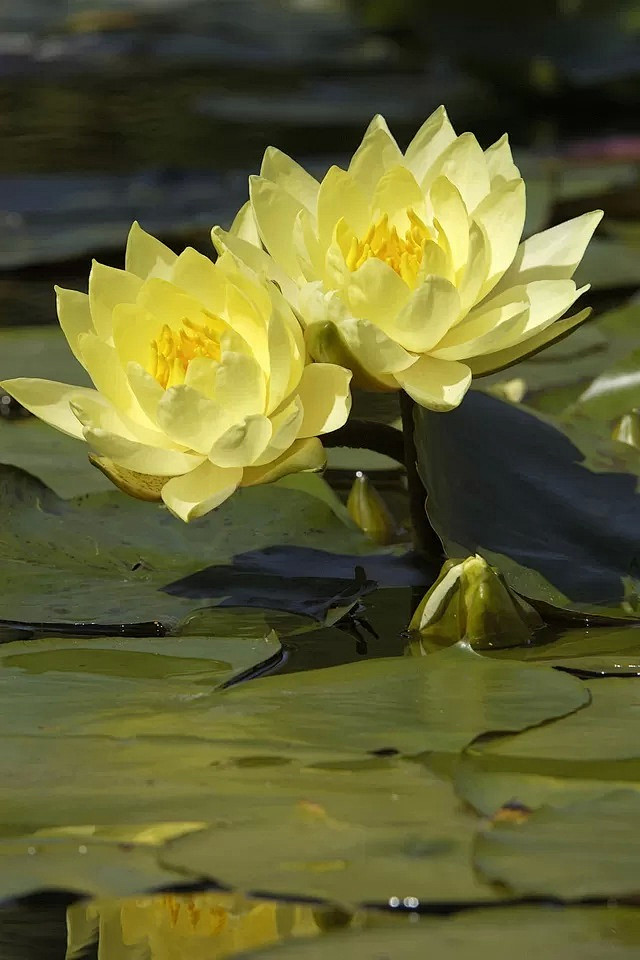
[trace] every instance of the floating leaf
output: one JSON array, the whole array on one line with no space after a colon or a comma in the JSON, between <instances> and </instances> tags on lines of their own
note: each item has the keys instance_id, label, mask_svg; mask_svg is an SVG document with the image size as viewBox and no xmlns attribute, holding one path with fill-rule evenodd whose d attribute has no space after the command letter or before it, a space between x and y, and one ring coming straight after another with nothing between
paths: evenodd
<instances>
[{"instance_id":1,"label":"floating leaf","mask_svg":"<svg viewBox=\"0 0 640 960\"><path fill-rule=\"evenodd\" d=\"M543 896L575 901L586 897L612 897L635 896L640 892L640 840L636 829L640 812L640 794L633 791L619 791L598 798L560 808L541 807L523 822L498 821L477 838L474 859L476 866L487 879L503 884L513 893L525 896Z\"/></svg>"},{"instance_id":2,"label":"floating leaf","mask_svg":"<svg viewBox=\"0 0 640 960\"><path fill-rule=\"evenodd\" d=\"M254 559L253 582L257 588L260 576L260 551L278 546L280 567L288 577L299 574L297 552L286 558L289 546L326 550L325 556L343 555L344 589L354 578L356 565L367 566L366 557L378 553L392 570L397 562L405 577L408 567L389 550L376 549L352 524L346 525L314 490L288 489L285 494L276 484L241 490L211 515L190 525L179 524L163 507L134 501L116 492L63 501L34 478L13 468L0 467L0 570L3 586L0 601L0 620L64 625L76 622L122 624L126 633L131 623L159 621L169 627L205 602L168 594L166 586L215 563L206 594L208 603L224 601L245 606L246 592L235 595L228 568L236 556L250 552ZM333 585L324 591L317 580L306 595L316 601L316 616L323 602L330 608L336 593ZM280 582L280 594L271 605L287 607Z\"/></svg>"},{"instance_id":3,"label":"floating leaf","mask_svg":"<svg viewBox=\"0 0 640 960\"><path fill-rule=\"evenodd\" d=\"M388 923L384 928L331 933L330 938L298 939L250 954L256 960L291 956L297 960L325 960L329 954L333 960L418 960L432 956L440 960L513 960L514 956L530 957L541 956L548 960L636 960L640 946L640 921L637 910L617 907L573 908L529 907L478 909L439 919L421 917L419 923Z\"/></svg>"}]
</instances>

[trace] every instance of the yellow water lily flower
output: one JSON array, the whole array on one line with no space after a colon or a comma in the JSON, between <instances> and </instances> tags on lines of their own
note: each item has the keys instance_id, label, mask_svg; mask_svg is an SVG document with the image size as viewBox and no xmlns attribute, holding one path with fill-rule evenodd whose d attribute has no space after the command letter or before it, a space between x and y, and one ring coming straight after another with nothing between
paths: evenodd
<instances>
[{"instance_id":1,"label":"yellow water lily flower","mask_svg":"<svg viewBox=\"0 0 640 960\"><path fill-rule=\"evenodd\" d=\"M374 390L404 390L420 404L434 410L450 410L460 403L474 375L483 375L511 364L567 333L589 314L559 320L587 287L578 289L571 278L603 213L591 212L520 242L525 218L525 188L505 135L484 152L471 132L457 136L442 106L423 124L403 154L381 116L375 116L346 171L333 165L320 183L295 162L272 146L265 153L260 175L250 179L250 201L241 210L229 233L214 227L213 238L218 250L230 249L256 269L266 269L304 320L307 345L316 360L339 362L353 369L355 384Z\"/></svg>"},{"instance_id":2,"label":"yellow water lily flower","mask_svg":"<svg viewBox=\"0 0 640 960\"><path fill-rule=\"evenodd\" d=\"M123 490L142 499L162 500L173 513L187 522L206 513L227 499L238 487L268 482L295 471L321 469L326 459L318 436L342 426L350 412L349 371L330 363L308 363L300 324L277 288L228 253L215 263L189 247L178 256L134 223L128 239L125 271L93 263L88 294L57 288L58 317L70 347L95 384L95 390L46 380L25 378L4 381L1 386L35 415L71 436L87 440L94 462Z\"/></svg>"}]
</instances>

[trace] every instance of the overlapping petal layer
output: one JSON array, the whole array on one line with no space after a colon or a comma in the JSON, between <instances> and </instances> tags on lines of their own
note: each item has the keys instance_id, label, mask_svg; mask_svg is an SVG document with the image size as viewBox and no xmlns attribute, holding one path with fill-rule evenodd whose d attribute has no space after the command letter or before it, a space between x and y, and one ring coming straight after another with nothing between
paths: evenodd
<instances>
[{"instance_id":1,"label":"overlapping petal layer","mask_svg":"<svg viewBox=\"0 0 640 960\"><path fill-rule=\"evenodd\" d=\"M63 432L88 442L92 461L120 488L142 499L162 499L171 511L185 521L201 516L228 498L238 486L269 482L294 471L322 469L325 455L317 436L342 426L350 412L350 371L333 363L310 364L300 323L277 286L226 251L215 264L190 248L177 256L135 224L129 236L125 271L93 263L88 295L57 289L59 320L73 353L90 374L96 390L43 380L23 378L5 381L2 386L34 414ZM291 172L291 189L303 197L311 177ZM277 154L269 169L280 171Z\"/></svg>"},{"instance_id":2,"label":"overlapping petal layer","mask_svg":"<svg viewBox=\"0 0 640 960\"><path fill-rule=\"evenodd\" d=\"M368 389L405 389L419 404L443 411L459 405L474 374L491 372L492 356L498 365L512 363L567 332L577 321L559 320L586 287L577 290L571 278L602 215L598 210L520 242L525 216L525 189L505 136L484 151L471 133L456 135L442 106L424 123L403 154L381 116L374 117L346 171L334 166L319 183L290 158L270 146L258 176L250 178L250 203L243 208L229 232L214 227L213 241L220 252L229 251L271 276L302 319L308 348L315 359L346 364L353 370L355 382ZM78 323L69 306L69 324Z\"/></svg>"}]
</instances>

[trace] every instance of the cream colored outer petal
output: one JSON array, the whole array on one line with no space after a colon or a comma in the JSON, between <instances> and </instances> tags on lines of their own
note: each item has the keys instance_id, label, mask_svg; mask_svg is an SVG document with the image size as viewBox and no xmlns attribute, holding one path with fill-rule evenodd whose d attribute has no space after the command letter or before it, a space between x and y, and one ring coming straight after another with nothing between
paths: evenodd
<instances>
[{"instance_id":1,"label":"cream colored outer petal","mask_svg":"<svg viewBox=\"0 0 640 960\"><path fill-rule=\"evenodd\" d=\"M268 338L268 345L270 361L270 370L266 408L267 416L276 410L298 380L304 364L304 346L297 343L288 325L283 317L282 310L274 307L269 325Z\"/></svg>"},{"instance_id":2,"label":"cream colored outer petal","mask_svg":"<svg viewBox=\"0 0 640 960\"><path fill-rule=\"evenodd\" d=\"M229 233L257 247L261 246L258 230L250 200L247 200L237 213L230 226ZM213 231L222 229L215 226Z\"/></svg>"},{"instance_id":3,"label":"cream colored outer petal","mask_svg":"<svg viewBox=\"0 0 640 960\"><path fill-rule=\"evenodd\" d=\"M264 452L254 461L253 466L259 466L270 463L278 458L296 441L303 418L302 404L298 397L294 397L293 401L287 405L276 414L270 417L272 426L272 437Z\"/></svg>"},{"instance_id":4,"label":"cream colored outer petal","mask_svg":"<svg viewBox=\"0 0 640 960\"><path fill-rule=\"evenodd\" d=\"M325 252L317 234L316 216L311 214L305 209L300 209L293 230L293 241L302 273L307 281L315 281L324 274L324 260Z\"/></svg>"},{"instance_id":5,"label":"cream colored outer petal","mask_svg":"<svg viewBox=\"0 0 640 960\"><path fill-rule=\"evenodd\" d=\"M223 468L206 461L195 469L181 476L176 476L166 482L162 488L162 498L165 504L174 515L186 522L199 518L218 506L233 494L242 480L243 469L238 467Z\"/></svg>"},{"instance_id":6,"label":"cream colored outer petal","mask_svg":"<svg viewBox=\"0 0 640 960\"><path fill-rule=\"evenodd\" d=\"M507 134L505 133L501 138L485 150L484 154L490 178L492 182L497 178L500 177L507 181L521 178L519 168L514 163Z\"/></svg>"},{"instance_id":7,"label":"cream colored outer petal","mask_svg":"<svg viewBox=\"0 0 640 960\"><path fill-rule=\"evenodd\" d=\"M140 363L132 361L128 363L126 371L129 387L144 413L151 423L156 424L158 406L164 395L164 388L144 368Z\"/></svg>"},{"instance_id":8,"label":"cream colored outer petal","mask_svg":"<svg viewBox=\"0 0 640 960\"><path fill-rule=\"evenodd\" d=\"M482 150L473 134L465 133L459 137L443 152L431 171L430 177L422 186L428 186L437 176L446 176L458 189L469 213L472 214L477 206L490 191L490 182L486 161Z\"/></svg>"},{"instance_id":9,"label":"cream colored outer petal","mask_svg":"<svg viewBox=\"0 0 640 960\"><path fill-rule=\"evenodd\" d=\"M162 499L161 494L162 488L167 481L167 477L160 477L129 470L116 464L110 459L89 453L89 461L96 467L121 491L134 498L150 502L158 502Z\"/></svg>"},{"instance_id":10,"label":"cream colored outer petal","mask_svg":"<svg viewBox=\"0 0 640 960\"><path fill-rule=\"evenodd\" d=\"M319 186L318 181L301 166L277 148L271 146L265 151L260 172L260 176L275 183L300 202L309 212L315 212Z\"/></svg>"},{"instance_id":11,"label":"cream colored outer petal","mask_svg":"<svg viewBox=\"0 0 640 960\"><path fill-rule=\"evenodd\" d=\"M471 372L468 366L461 363L442 360L424 354L409 369L395 375L400 386L421 406L436 411L447 411L455 408L460 404L471 383Z\"/></svg>"},{"instance_id":12,"label":"cream colored outer petal","mask_svg":"<svg viewBox=\"0 0 640 960\"><path fill-rule=\"evenodd\" d=\"M223 351L221 363L216 373L215 400L222 410L230 412L231 423L239 422L252 415L266 412L266 382L263 372L255 359L246 355L230 351Z\"/></svg>"},{"instance_id":13,"label":"cream colored outer petal","mask_svg":"<svg viewBox=\"0 0 640 960\"><path fill-rule=\"evenodd\" d=\"M494 288L513 260L521 237L525 219L526 207L525 188L523 180L513 180L509 182L501 181L479 205L474 213L473 218L480 226L486 237L490 254L487 277L479 291L478 298L483 298Z\"/></svg>"},{"instance_id":14,"label":"cream colored outer petal","mask_svg":"<svg viewBox=\"0 0 640 960\"><path fill-rule=\"evenodd\" d=\"M211 312L218 314L223 310L225 299L225 279L222 273L211 260L191 247L187 247L176 259L171 272L171 283L200 303Z\"/></svg>"},{"instance_id":15,"label":"cream colored outer petal","mask_svg":"<svg viewBox=\"0 0 640 960\"><path fill-rule=\"evenodd\" d=\"M491 257L491 251L489 241L484 230L477 224L472 222L469 234L469 248L466 268L458 284L458 290L461 302L461 310L460 321L464 318L466 314L479 300L480 292L484 285L488 275Z\"/></svg>"},{"instance_id":16,"label":"cream colored outer petal","mask_svg":"<svg viewBox=\"0 0 640 960\"><path fill-rule=\"evenodd\" d=\"M85 366L78 345L80 335L95 331L91 314L88 295L80 292L55 286L57 313L60 325L71 350L78 361Z\"/></svg>"},{"instance_id":17,"label":"cream colored outer petal","mask_svg":"<svg viewBox=\"0 0 640 960\"><path fill-rule=\"evenodd\" d=\"M459 296L455 287L442 277L433 276L427 278L424 282L413 294L408 302L387 328L388 335L407 350L416 353L428 352L442 339L458 318L461 309Z\"/></svg>"},{"instance_id":18,"label":"cream colored outer petal","mask_svg":"<svg viewBox=\"0 0 640 960\"><path fill-rule=\"evenodd\" d=\"M133 441L100 428L84 427L84 437L95 452L130 470L158 476L175 476L193 469L204 460L203 456L161 447L152 446Z\"/></svg>"},{"instance_id":19,"label":"cream colored outer petal","mask_svg":"<svg viewBox=\"0 0 640 960\"><path fill-rule=\"evenodd\" d=\"M497 307L526 299L529 303L529 318L522 336L527 337L558 319L575 301L580 296L588 290L588 285L578 290L573 280L566 279L562 280L537 280L505 291L498 295L487 300L478 308L469 315L468 320L493 310ZM504 348L511 345L510 341L503 343Z\"/></svg>"},{"instance_id":20,"label":"cream colored outer petal","mask_svg":"<svg viewBox=\"0 0 640 960\"><path fill-rule=\"evenodd\" d=\"M267 323L271 310L271 303L267 295L264 299L267 303L261 303L259 307L247 297L244 291L229 281L226 288L226 300L224 312L224 318L230 328L246 343L246 349L241 352L250 352L255 358L261 367L265 375L269 377L270 367L270 357L268 343L268 332Z\"/></svg>"},{"instance_id":21,"label":"cream colored outer petal","mask_svg":"<svg viewBox=\"0 0 640 960\"><path fill-rule=\"evenodd\" d=\"M143 230L137 221L132 224L128 237L126 249L125 266L126 271L135 275L142 279L152 276L166 277L176 259L176 255L160 241Z\"/></svg>"},{"instance_id":22,"label":"cream colored outer petal","mask_svg":"<svg viewBox=\"0 0 640 960\"><path fill-rule=\"evenodd\" d=\"M165 391L157 407L157 421L160 427L171 440L202 454L207 455L213 443L237 418L232 410L219 405L192 388L183 384L172 387Z\"/></svg>"},{"instance_id":23,"label":"cream colored outer petal","mask_svg":"<svg viewBox=\"0 0 640 960\"><path fill-rule=\"evenodd\" d=\"M535 280L546 279L553 280L571 278L582 258L588 243L603 215L602 210L596 210L553 227L529 238L520 245L512 263L494 292L498 293L509 287Z\"/></svg>"},{"instance_id":24,"label":"cream colored outer petal","mask_svg":"<svg viewBox=\"0 0 640 960\"><path fill-rule=\"evenodd\" d=\"M112 337L113 311L116 306L123 303L134 303L142 284L140 278L132 273L103 265L94 260L92 266L89 277L89 299L92 318L96 333L102 340L108 340Z\"/></svg>"},{"instance_id":25,"label":"cream colored outer petal","mask_svg":"<svg viewBox=\"0 0 640 960\"><path fill-rule=\"evenodd\" d=\"M241 467L253 465L266 450L272 435L272 423L268 418L262 415L255 415L246 418L242 423L237 423L232 426L213 443L208 455L210 461L221 467Z\"/></svg>"},{"instance_id":26,"label":"cream colored outer petal","mask_svg":"<svg viewBox=\"0 0 640 960\"><path fill-rule=\"evenodd\" d=\"M82 426L71 409L70 402L85 395L98 396L97 391L68 384L34 378L16 378L1 381L0 386L28 410L40 419L64 433L78 439L83 439Z\"/></svg>"},{"instance_id":27,"label":"cream colored outer petal","mask_svg":"<svg viewBox=\"0 0 640 960\"><path fill-rule=\"evenodd\" d=\"M436 227L444 231L450 253L454 274L457 277L468 261L470 223L466 207L459 191L455 185L445 177L437 177L429 190L429 198Z\"/></svg>"},{"instance_id":28,"label":"cream colored outer petal","mask_svg":"<svg viewBox=\"0 0 640 960\"><path fill-rule=\"evenodd\" d=\"M351 396L349 386L352 376L350 371L340 366L323 363L314 363L305 367L296 393L302 403L303 419L297 435L301 438L316 436L336 430L346 422L351 408Z\"/></svg>"},{"instance_id":29,"label":"cream colored outer petal","mask_svg":"<svg viewBox=\"0 0 640 960\"><path fill-rule=\"evenodd\" d=\"M377 326L363 319L347 318L337 325L340 336L350 353L364 369L378 379L389 384L389 376L408 368L415 362L416 356L406 350Z\"/></svg>"},{"instance_id":30,"label":"cream colored outer petal","mask_svg":"<svg viewBox=\"0 0 640 960\"><path fill-rule=\"evenodd\" d=\"M591 308L587 308L572 316L561 319L546 327L541 331L511 347L475 358L470 358L468 362L474 377L480 377L489 375L512 366L517 363L534 355L551 344L562 340L591 316L592 312Z\"/></svg>"},{"instance_id":31,"label":"cream colored outer petal","mask_svg":"<svg viewBox=\"0 0 640 960\"><path fill-rule=\"evenodd\" d=\"M515 316L519 316L525 311L529 311L530 301L524 288L519 288L514 294L513 299L501 298L470 312L465 319L456 325L448 332L444 336L430 352L434 356L446 359L459 359L449 354L451 350L467 349L469 344L495 330L505 323L510 323Z\"/></svg>"},{"instance_id":32,"label":"cream colored outer petal","mask_svg":"<svg viewBox=\"0 0 640 960\"><path fill-rule=\"evenodd\" d=\"M295 305L297 298L297 287L295 283L289 276L262 247L258 236L256 245L247 241L244 237L234 235L223 230L219 227L214 227L211 235L214 246L221 256L226 250L239 259L258 275L263 274L278 285L289 302Z\"/></svg>"},{"instance_id":33,"label":"cream colored outer petal","mask_svg":"<svg viewBox=\"0 0 640 960\"><path fill-rule=\"evenodd\" d=\"M123 367L121 363L116 349L94 334L90 333L79 336L79 348L83 358L84 364L92 379L98 391L102 394L118 409L128 415L134 415L137 411L137 404L131 390ZM149 427L148 418L144 417L144 425Z\"/></svg>"},{"instance_id":34,"label":"cream colored outer petal","mask_svg":"<svg viewBox=\"0 0 640 960\"><path fill-rule=\"evenodd\" d=\"M386 331L392 329L393 319L409 299L410 289L389 264L376 258L370 258L351 274L347 295L350 309L356 317L367 319Z\"/></svg>"},{"instance_id":35,"label":"cream colored outer petal","mask_svg":"<svg viewBox=\"0 0 640 960\"><path fill-rule=\"evenodd\" d=\"M419 183L423 182L430 170L447 147L456 139L456 135L447 115L445 107L440 105L421 126L411 141L405 153L405 162L416 178Z\"/></svg>"},{"instance_id":36,"label":"cream colored outer petal","mask_svg":"<svg viewBox=\"0 0 640 960\"><path fill-rule=\"evenodd\" d=\"M363 234L369 226L370 218L370 211L368 199L362 187L352 175L336 166L331 166L321 183L317 198L317 214L318 234L321 250L326 250L331 243L336 225L342 218L357 236Z\"/></svg>"},{"instance_id":37,"label":"cream colored outer petal","mask_svg":"<svg viewBox=\"0 0 640 960\"><path fill-rule=\"evenodd\" d=\"M500 350L506 342L517 341L525 335L529 318L530 310L528 306L519 310L517 305L510 305L512 309L495 312L500 316L500 322L488 328L486 332L468 341L461 341L454 345L433 350L431 355L441 359L453 361L461 360L467 362L472 358Z\"/></svg>"},{"instance_id":38,"label":"cream colored outer petal","mask_svg":"<svg viewBox=\"0 0 640 960\"><path fill-rule=\"evenodd\" d=\"M352 371L354 385L366 390L379 391L395 391L399 388L393 376L375 372L367 364L367 351L358 349L358 343L366 340L373 341L375 337L367 337L365 331L374 330L394 354L397 350L412 363L414 358L383 334L379 329L365 321L352 319L340 324L329 321L311 324L305 331L305 339L310 355L318 362L336 363ZM383 366L380 350L375 350L371 361L378 367Z\"/></svg>"},{"instance_id":39,"label":"cream colored outer petal","mask_svg":"<svg viewBox=\"0 0 640 960\"><path fill-rule=\"evenodd\" d=\"M349 173L359 181L367 194L371 193L383 174L392 167L403 163L403 156L382 115L376 115L370 123L359 146L355 152L349 165Z\"/></svg>"},{"instance_id":40,"label":"cream colored outer petal","mask_svg":"<svg viewBox=\"0 0 640 960\"><path fill-rule=\"evenodd\" d=\"M295 441L279 458L262 466L256 466L247 468L243 471L242 486L250 486L272 482L290 474L305 471L311 471L316 472L322 470L326 464L326 454L319 439L315 437Z\"/></svg>"},{"instance_id":41,"label":"cream colored outer petal","mask_svg":"<svg viewBox=\"0 0 640 960\"><path fill-rule=\"evenodd\" d=\"M376 185L371 200L371 212L374 220L384 214L388 215L390 222L396 225L401 233L405 232L409 225L406 213L406 208L413 208L421 212L424 205L424 193L418 185L411 171L402 165L398 165L385 172Z\"/></svg>"},{"instance_id":42,"label":"cream colored outer petal","mask_svg":"<svg viewBox=\"0 0 640 960\"><path fill-rule=\"evenodd\" d=\"M98 428L136 442L141 441L130 428L128 424L106 398L97 392L92 391L86 396L75 396L70 402L71 409L83 427Z\"/></svg>"},{"instance_id":43,"label":"cream colored outer petal","mask_svg":"<svg viewBox=\"0 0 640 960\"><path fill-rule=\"evenodd\" d=\"M297 215L301 207L300 202L271 181L254 176L250 178L250 197L261 240L272 257L289 275L293 280L298 281L303 279L293 243L293 231Z\"/></svg>"}]
</instances>

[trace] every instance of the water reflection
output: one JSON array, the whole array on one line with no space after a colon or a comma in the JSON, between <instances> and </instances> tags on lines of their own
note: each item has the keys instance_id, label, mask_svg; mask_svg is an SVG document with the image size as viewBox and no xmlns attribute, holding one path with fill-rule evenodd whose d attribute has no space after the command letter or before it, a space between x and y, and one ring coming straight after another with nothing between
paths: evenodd
<instances>
[{"instance_id":1,"label":"water reflection","mask_svg":"<svg viewBox=\"0 0 640 960\"><path fill-rule=\"evenodd\" d=\"M358 928L392 921L381 914L361 912L354 914L322 906L252 899L237 894L215 893L167 894L127 899L109 899L73 904L67 911L67 960L74 960L97 953L98 960L139 960L143 957L152 960L216 960L299 937L315 937L327 931L347 926Z\"/></svg>"}]
</instances>

